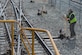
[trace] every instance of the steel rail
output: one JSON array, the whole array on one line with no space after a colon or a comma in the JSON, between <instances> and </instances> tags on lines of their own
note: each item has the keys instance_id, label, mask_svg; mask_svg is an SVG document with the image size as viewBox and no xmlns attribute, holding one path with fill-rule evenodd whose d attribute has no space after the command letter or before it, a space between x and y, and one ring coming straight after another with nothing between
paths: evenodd
<instances>
[{"instance_id":1,"label":"steel rail","mask_svg":"<svg viewBox=\"0 0 82 55\"><path fill-rule=\"evenodd\" d=\"M54 53L55 51L56 55L60 55L59 50L57 48L56 44L55 44L53 39L49 31L44 29L36 28L22 28L22 30L29 30L33 32L32 38L33 37L32 39L34 39L34 31L35 31L39 32L37 31L42 32L46 32L48 36L49 37L51 42L54 49ZM34 41L33 40L33 42L34 42Z\"/></svg>"},{"instance_id":2,"label":"steel rail","mask_svg":"<svg viewBox=\"0 0 82 55\"><path fill-rule=\"evenodd\" d=\"M14 10L15 16L17 21L19 22L19 18L18 20L19 14L16 9L15 2L14 4L13 0L10 0ZM20 33L18 36L18 40L17 45L18 43L17 48L17 55L20 55ZM18 33L20 29L18 25L17 27L17 31Z\"/></svg>"},{"instance_id":3,"label":"steel rail","mask_svg":"<svg viewBox=\"0 0 82 55\"><path fill-rule=\"evenodd\" d=\"M1 8L1 15L3 18L3 20L6 20L5 14L3 13L2 13L7 5L7 3L10 1L8 0L7 1L2 9L2 5ZM5 24L4 22L7 33L8 37L9 35L9 39L10 41L8 42L11 42L11 38L10 33L6 22Z\"/></svg>"},{"instance_id":4,"label":"steel rail","mask_svg":"<svg viewBox=\"0 0 82 55\"><path fill-rule=\"evenodd\" d=\"M11 4L12 4L15 15L17 21L18 20L18 16L16 8L16 6L14 6L14 2L11 0L10 0Z\"/></svg>"},{"instance_id":5,"label":"steel rail","mask_svg":"<svg viewBox=\"0 0 82 55\"><path fill-rule=\"evenodd\" d=\"M9 38L9 43L13 43L12 42L12 40L11 36L7 23L4 23L4 24L6 31L7 35ZM4 21L2 22L6 22L6 19L5 15L3 15ZM13 52L15 52L11 54L15 54L16 55L15 50L13 47ZM12 20L8 21L7 22L12 22L10 21ZM1 23L1 19L0 21ZM11 45L12 44L10 44L10 45ZM10 50L10 49L9 48L9 50Z\"/></svg>"},{"instance_id":6,"label":"steel rail","mask_svg":"<svg viewBox=\"0 0 82 55\"><path fill-rule=\"evenodd\" d=\"M10 44L12 40L11 39L11 35L9 31L9 29L7 23L5 23L6 31L9 38L9 40ZM4 20L6 20L5 14L4 16Z\"/></svg>"},{"instance_id":7,"label":"steel rail","mask_svg":"<svg viewBox=\"0 0 82 55\"><path fill-rule=\"evenodd\" d=\"M37 32L35 32L35 34L37 38L36 38L42 46L47 53L48 54L50 55L54 55L47 45L45 43ZM34 27L31 25L31 24L24 15L22 12L22 16L26 21L27 25L32 28ZM20 13L18 7L17 9L18 13Z\"/></svg>"},{"instance_id":8,"label":"steel rail","mask_svg":"<svg viewBox=\"0 0 82 55\"><path fill-rule=\"evenodd\" d=\"M5 23L4 24L6 31L9 43L13 43L12 42L12 40L11 36L7 23L4 22L10 22L13 20L7 21L6 21L6 17L3 11L4 11L9 1L10 0L7 0L4 6L2 7L4 8L0 7L2 8L1 11L0 15L3 17L3 21L1 19L0 21ZM15 49L13 49L15 55L17 55L15 53ZM8 44L10 45L12 44ZM9 48L9 50L10 50L10 49ZM12 54L13 54L13 53L12 52Z\"/></svg>"},{"instance_id":9,"label":"steel rail","mask_svg":"<svg viewBox=\"0 0 82 55\"><path fill-rule=\"evenodd\" d=\"M35 38L37 39L44 49L47 53L47 54L52 55L54 55L47 45L45 43L38 33L35 31ZM27 23L29 27L33 28L33 26L31 24L24 15L22 12L23 16L23 17L27 22L25 23ZM37 37L38 38L36 38L36 37Z\"/></svg>"},{"instance_id":10,"label":"steel rail","mask_svg":"<svg viewBox=\"0 0 82 55\"><path fill-rule=\"evenodd\" d=\"M35 32L35 36L38 38L36 38L42 46L47 53L47 54L52 55L54 55L47 45L45 43L37 32ZM32 28L34 27L31 25L31 24L24 15L22 11L22 16L26 21L27 25ZM18 12L20 15L20 9L19 11L18 7L16 7L17 14ZM14 2L12 2L13 4L14 6ZM11 1L12 1L13 0L11 0Z\"/></svg>"},{"instance_id":11,"label":"steel rail","mask_svg":"<svg viewBox=\"0 0 82 55\"><path fill-rule=\"evenodd\" d=\"M8 3L10 1L8 0L7 0L5 4L0 13L0 17L1 16Z\"/></svg>"}]
</instances>

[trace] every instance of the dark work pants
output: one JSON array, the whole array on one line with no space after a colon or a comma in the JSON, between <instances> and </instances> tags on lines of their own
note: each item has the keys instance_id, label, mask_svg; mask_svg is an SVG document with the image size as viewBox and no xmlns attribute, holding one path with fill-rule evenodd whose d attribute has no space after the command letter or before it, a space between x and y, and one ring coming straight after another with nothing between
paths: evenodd
<instances>
[{"instance_id":1,"label":"dark work pants","mask_svg":"<svg viewBox=\"0 0 82 55\"><path fill-rule=\"evenodd\" d=\"M72 37L76 36L75 30L74 30L76 22L71 24L70 25L70 37Z\"/></svg>"}]
</instances>

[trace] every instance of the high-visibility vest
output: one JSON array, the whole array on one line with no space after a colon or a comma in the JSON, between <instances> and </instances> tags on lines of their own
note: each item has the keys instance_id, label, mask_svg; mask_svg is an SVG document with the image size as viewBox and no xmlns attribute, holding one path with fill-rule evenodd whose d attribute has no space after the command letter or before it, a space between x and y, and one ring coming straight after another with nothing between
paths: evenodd
<instances>
[{"instance_id":1,"label":"high-visibility vest","mask_svg":"<svg viewBox=\"0 0 82 55\"><path fill-rule=\"evenodd\" d=\"M77 20L74 14L74 13L72 13L69 15L69 19L70 18L72 14L74 15L74 18L68 22L70 22L70 24L76 22Z\"/></svg>"}]
</instances>

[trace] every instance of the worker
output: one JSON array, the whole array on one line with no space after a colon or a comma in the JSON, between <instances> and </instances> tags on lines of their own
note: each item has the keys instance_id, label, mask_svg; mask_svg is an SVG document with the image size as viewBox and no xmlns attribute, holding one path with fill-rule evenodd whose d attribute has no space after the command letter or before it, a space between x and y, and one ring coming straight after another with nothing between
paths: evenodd
<instances>
[{"instance_id":1,"label":"worker","mask_svg":"<svg viewBox=\"0 0 82 55\"><path fill-rule=\"evenodd\" d=\"M70 9L69 8L68 13L66 16L66 20L69 22L70 26L69 24L70 32L70 38L71 40L75 39L76 34L74 29L75 27L75 23L76 25L77 20L74 13L72 9Z\"/></svg>"}]
</instances>

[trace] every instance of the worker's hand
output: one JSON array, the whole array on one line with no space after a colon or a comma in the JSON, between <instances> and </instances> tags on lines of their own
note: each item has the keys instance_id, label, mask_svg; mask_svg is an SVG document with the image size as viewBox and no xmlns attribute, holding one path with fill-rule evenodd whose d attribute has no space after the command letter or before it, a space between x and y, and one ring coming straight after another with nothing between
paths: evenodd
<instances>
[{"instance_id":1,"label":"worker's hand","mask_svg":"<svg viewBox=\"0 0 82 55\"><path fill-rule=\"evenodd\" d=\"M66 14L64 14L63 17L66 21L71 20L65 16L67 15Z\"/></svg>"},{"instance_id":2,"label":"worker's hand","mask_svg":"<svg viewBox=\"0 0 82 55\"><path fill-rule=\"evenodd\" d=\"M71 20L69 18L65 18L66 21Z\"/></svg>"},{"instance_id":3,"label":"worker's hand","mask_svg":"<svg viewBox=\"0 0 82 55\"><path fill-rule=\"evenodd\" d=\"M66 18L66 14L62 15Z\"/></svg>"}]
</instances>

